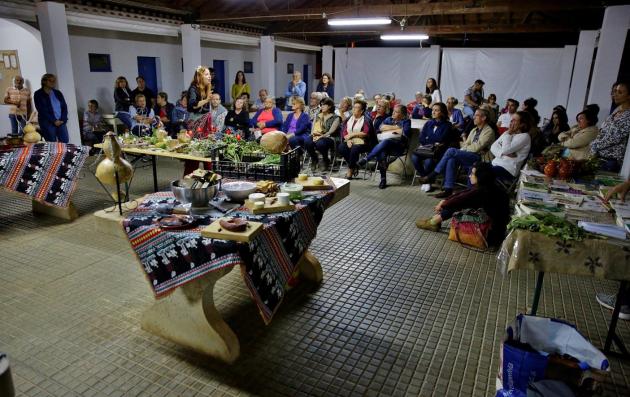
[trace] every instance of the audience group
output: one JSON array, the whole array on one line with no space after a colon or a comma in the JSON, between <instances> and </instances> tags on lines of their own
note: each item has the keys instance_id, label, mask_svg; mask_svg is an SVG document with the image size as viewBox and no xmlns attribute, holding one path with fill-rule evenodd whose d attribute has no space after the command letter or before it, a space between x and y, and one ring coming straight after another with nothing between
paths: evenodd
<instances>
[{"instance_id":1,"label":"audience group","mask_svg":"<svg viewBox=\"0 0 630 397\"><path fill-rule=\"evenodd\" d=\"M165 128L173 137L182 129L190 130L198 138L228 134L239 135L241 139L254 140L271 131L280 130L288 135L290 148L299 148L310 157L312 170L331 170L331 154L338 153L348 164L346 178L352 178L372 160L381 176L379 188L387 188L386 171L390 162L408 152L425 191L430 191L438 177L442 176L442 190L434 196L444 200L436 208L437 215L431 219L418 221L418 227L433 229L452 212L451 198L461 201L463 196L454 193L459 177L471 175L463 184L484 192L474 200L497 193L489 186L490 180L509 186L516 178L528 157L549 154L573 160L583 160L596 156L604 170L618 172L623 162L630 129L630 98L628 82L617 82L612 88L611 97L613 104L610 115L597 128L599 105L588 105L575 116L575 123L570 122L565 108L559 105L554 108L550 120L541 125L536 98L527 98L522 103L510 97L500 109L495 93L485 97L483 80L476 80L464 93L461 111L456 97L444 98L435 79L428 78L424 91L417 92L413 101L405 105L392 93L376 94L369 109L362 89L353 96L340 98L336 108L334 100L334 81L330 73L324 73L315 91L305 101L306 87L300 72L294 72L283 99L269 97L267 89L260 89L254 103L250 102L251 89L242 70L237 72L231 90L231 105L229 110L222 105L222 99L215 89L217 80L211 67L198 66L188 87L173 104L165 92L153 93L141 75L136 78L136 88L132 90L124 76L116 78L113 94L116 116L133 135L149 135L154 127ZM56 77L46 73L41 80L41 88L33 94L36 112L32 111L30 93L20 76L15 77L4 98L4 103L10 105L10 118L13 134L19 134L27 120L36 118L45 141L68 142L67 105L61 92L56 89ZM96 100L90 100L82 118L82 138L89 144L100 141L106 129ZM410 147L411 119L425 119L417 148ZM290 112L283 118L281 107Z\"/></svg>"}]
</instances>

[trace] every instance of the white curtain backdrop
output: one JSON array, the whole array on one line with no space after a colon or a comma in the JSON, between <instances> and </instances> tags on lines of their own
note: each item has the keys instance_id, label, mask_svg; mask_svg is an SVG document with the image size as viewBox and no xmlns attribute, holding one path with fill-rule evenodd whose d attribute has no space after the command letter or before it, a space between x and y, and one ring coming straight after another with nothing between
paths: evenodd
<instances>
[{"instance_id":1,"label":"white curtain backdrop","mask_svg":"<svg viewBox=\"0 0 630 397\"><path fill-rule=\"evenodd\" d=\"M344 96L353 96L358 89L363 89L370 100L375 93L394 92L403 103L413 100L416 91L424 91L427 78L432 77L437 79L438 63L437 52L427 48L335 48L335 98L337 102Z\"/></svg>"},{"instance_id":2,"label":"white curtain backdrop","mask_svg":"<svg viewBox=\"0 0 630 397\"><path fill-rule=\"evenodd\" d=\"M484 93L486 97L491 93L495 93L499 104L502 108L507 98L514 98L522 104L523 100L531 96L538 100L537 110L542 118L549 118L556 101L562 72L563 48L539 49L449 49L443 48L442 54L441 77L440 87L443 98L450 96L456 97L462 103L465 90L472 85L478 78L485 82ZM568 115L571 121L575 115Z\"/></svg>"}]
</instances>

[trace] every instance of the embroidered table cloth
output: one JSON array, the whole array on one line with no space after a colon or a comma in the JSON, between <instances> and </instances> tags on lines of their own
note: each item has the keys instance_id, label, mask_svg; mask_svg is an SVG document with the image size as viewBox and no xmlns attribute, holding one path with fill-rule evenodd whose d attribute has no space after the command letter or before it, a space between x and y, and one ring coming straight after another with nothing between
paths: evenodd
<instances>
[{"instance_id":1,"label":"embroidered table cloth","mask_svg":"<svg viewBox=\"0 0 630 397\"><path fill-rule=\"evenodd\" d=\"M308 195L297 205L295 211L253 216L245 207L240 207L229 215L263 223L263 231L248 244L202 237L200 230L218 218L210 215L194 215L196 222L194 228L183 230L163 230L155 222L163 213L158 212L158 206L178 204L171 192L160 192L145 196L137 209L127 215L123 222L123 226L156 297L163 297L176 288L209 272L230 266L239 265L244 280L266 324L270 322L286 293L287 283L300 259L316 236L317 228L329 203L333 200L334 192L320 192Z\"/></svg>"},{"instance_id":2,"label":"embroidered table cloth","mask_svg":"<svg viewBox=\"0 0 630 397\"><path fill-rule=\"evenodd\" d=\"M24 194L37 201L54 206L65 208L69 206L71 196L76 188L79 172L89 154L90 147L52 142L24 146L23 147L0 153L0 186L9 190Z\"/></svg>"}]
</instances>

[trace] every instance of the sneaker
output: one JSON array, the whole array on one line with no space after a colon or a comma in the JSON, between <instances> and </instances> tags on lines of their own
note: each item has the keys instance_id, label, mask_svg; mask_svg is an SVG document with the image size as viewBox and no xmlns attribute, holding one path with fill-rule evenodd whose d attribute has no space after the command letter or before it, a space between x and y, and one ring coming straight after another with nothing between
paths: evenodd
<instances>
[{"instance_id":1,"label":"sneaker","mask_svg":"<svg viewBox=\"0 0 630 397\"><path fill-rule=\"evenodd\" d=\"M418 181L422 184L430 184L434 182L435 178L436 177L432 177L432 174L428 174L430 175L418 177Z\"/></svg>"},{"instance_id":2,"label":"sneaker","mask_svg":"<svg viewBox=\"0 0 630 397\"><path fill-rule=\"evenodd\" d=\"M616 301L616 294L598 293L597 292L596 297L597 302L602 306L610 310L614 310L614 308ZM630 320L630 306L626 305L622 305L619 315L619 318L625 320Z\"/></svg>"},{"instance_id":3,"label":"sneaker","mask_svg":"<svg viewBox=\"0 0 630 397\"><path fill-rule=\"evenodd\" d=\"M417 228L431 231L436 232L440 231L441 228L441 224L430 224L431 218L425 219L421 218L417 220L416 219L415 224Z\"/></svg>"}]
</instances>

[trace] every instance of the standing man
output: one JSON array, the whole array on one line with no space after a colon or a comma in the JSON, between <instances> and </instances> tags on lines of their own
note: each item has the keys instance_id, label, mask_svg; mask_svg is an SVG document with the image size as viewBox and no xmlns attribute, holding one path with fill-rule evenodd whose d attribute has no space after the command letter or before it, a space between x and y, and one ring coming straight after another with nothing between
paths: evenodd
<instances>
[{"instance_id":1,"label":"standing man","mask_svg":"<svg viewBox=\"0 0 630 397\"><path fill-rule=\"evenodd\" d=\"M145 96L147 103L147 107L151 108L155 107L156 103L156 95L151 89L146 86L146 82L142 76L138 76L136 79L137 84L137 88L132 91L131 98L132 103L137 103L135 98L139 93Z\"/></svg>"},{"instance_id":2,"label":"standing man","mask_svg":"<svg viewBox=\"0 0 630 397\"><path fill-rule=\"evenodd\" d=\"M68 112L66 102L61 92L55 88L56 84L56 75L46 73L42 76L41 83L41 88L34 93L34 100L36 109L38 113L38 121L43 138L49 142L56 142L69 143L69 137L66 124L68 119Z\"/></svg>"},{"instance_id":3,"label":"standing man","mask_svg":"<svg viewBox=\"0 0 630 397\"><path fill-rule=\"evenodd\" d=\"M304 98L306 91L306 83L302 79L302 74L298 71L294 71L292 80L289 82L287 90L285 93L286 101L285 110L292 110L292 101L293 97L300 97Z\"/></svg>"},{"instance_id":4,"label":"standing man","mask_svg":"<svg viewBox=\"0 0 630 397\"><path fill-rule=\"evenodd\" d=\"M12 128L12 136L22 135L22 130L30 116L32 108L31 105L31 97L30 90L24 86L24 78L18 75L13 78L13 85L7 89L4 99L5 104L10 105L9 116Z\"/></svg>"}]
</instances>

